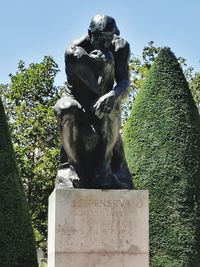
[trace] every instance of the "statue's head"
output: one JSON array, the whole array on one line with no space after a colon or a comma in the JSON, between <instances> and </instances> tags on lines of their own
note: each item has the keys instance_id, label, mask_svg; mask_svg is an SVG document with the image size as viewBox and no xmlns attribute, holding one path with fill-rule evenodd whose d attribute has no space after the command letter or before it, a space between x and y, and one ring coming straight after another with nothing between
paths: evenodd
<instances>
[{"instance_id":1,"label":"statue's head","mask_svg":"<svg viewBox=\"0 0 200 267\"><path fill-rule=\"evenodd\" d=\"M97 15L92 18L88 31L92 45L97 49L100 48L109 47L109 46L112 41L114 34L117 35L121 34L120 33L115 21L112 17L104 15Z\"/></svg>"}]
</instances>

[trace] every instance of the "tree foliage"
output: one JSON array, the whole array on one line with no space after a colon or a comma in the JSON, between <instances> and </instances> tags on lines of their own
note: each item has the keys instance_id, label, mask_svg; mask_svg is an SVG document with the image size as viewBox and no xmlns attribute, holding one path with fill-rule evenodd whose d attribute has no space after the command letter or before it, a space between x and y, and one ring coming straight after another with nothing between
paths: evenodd
<instances>
[{"instance_id":1,"label":"tree foliage","mask_svg":"<svg viewBox=\"0 0 200 267\"><path fill-rule=\"evenodd\" d=\"M200 198L200 118L183 72L178 61L169 48L162 48L150 70L149 75L139 91L129 118L124 130L124 141L127 158L131 172L135 174L134 178L134 182L138 188L147 189L150 191L150 233L151 261L152 267L181 267L185 266L190 267L195 267L200 266L200 216L199 212Z\"/></svg>"},{"instance_id":2,"label":"tree foliage","mask_svg":"<svg viewBox=\"0 0 200 267\"><path fill-rule=\"evenodd\" d=\"M0 100L0 170L0 266L3 267L38 267L35 244L33 232L31 224L31 218L19 174L17 167L14 153L9 131L3 106L1 99Z\"/></svg>"},{"instance_id":3,"label":"tree foliage","mask_svg":"<svg viewBox=\"0 0 200 267\"><path fill-rule=\"evenodd\" d=\"M141 56L139 56L132 54L130 62L130 72L131 88L127 97L124 101L122 105L122 125L123 123L123 126L127 119L130 114L131 109L136 96L139 90L147 76L150 68L156 57L160 49L160 47L158 47L154 46L154 42L150 41L147 46L144 47Z\"/></svg>"},{"instance_id":4,"label":"tree foliage","mask_svg":"<svg viewBox=\"0 0 200 267\"><path fill-rule=\"evenodd\" d=\"M194 99L197 105L199 112L200 110L200 73L195 73L194 77L191 78L190 84L190 88Z\"/></svg>"},{"instance_id":5,"label":"tree foliage","mask_svg":"<svg viewBox=\"0 0 200 267\"><path fill-rule=\"evenodd\" d=\"M47 228L47 215L48 197L53 189L56 172L58 165L59 144L56 118L52 108L59 95L59 88L54 86L54 80L56 75L59 70L57 65L51 57L44 57L43 61L37 64L33 63L26 68L24 62L20 61L18 67L17 73L11 76L11 84L6 88L7 114L9 119L15 151L20 170L23 183L28 201L31 208L32 217L32 221L34 228L36 237L37 245L43 248L46 246Z\"/></svg>"},{"instance_id":6,"label":"tree foliage","mask_svg":"<svg viewBox=\"0 0 200 267\"><path fill-rule=\"evenodd\" d=\"M122 120L123 124L125 123L127 119L130 114L131 109L136 96L143 83L147 77L152 64L153 64L161 48L162 47L155 46L154 42L150 41L142 50L142 54L138 56L139 55L132 54L130 62L130 71L131 85L131 89L127 97L124 101L122 107ZM188 66L186 58L180 57L179 56L178 61L181 65L184 71L184 74L188 82L192 80L194 76L193 69L192 67ZM194 94L192 95L196 94L196 87L194 88L193 86L194 90Z\"/></svg>"}]
</instances>

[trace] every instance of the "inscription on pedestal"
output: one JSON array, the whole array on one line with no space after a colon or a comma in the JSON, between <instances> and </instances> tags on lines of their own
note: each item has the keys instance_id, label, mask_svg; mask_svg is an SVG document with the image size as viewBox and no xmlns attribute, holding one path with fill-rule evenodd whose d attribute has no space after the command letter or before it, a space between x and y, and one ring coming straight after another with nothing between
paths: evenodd
<instances>
[{"instance_id":1,"label":"inscription on pedestal","mask_svg":"<svg viewBox=\"0 0 200 267\"><path fill-rule=\"evenodd\" d=\"M56 195L55 202L55 229L55 249L56 253L64 253L70 255L79 253L88 257L93 254L99 257L104 257L107 255L114 257L119 256L127 258L129 256L138 258L143 255L148 263L148 195L147 191L113 190L59 190L53 193ZM130 265L118 265L121 267ZM148 265L139 265L136 267L144 266ZM53 253L49 249L49 254ZM105 266L96 264L95 266Z\"/></svg>"}]
</instances>

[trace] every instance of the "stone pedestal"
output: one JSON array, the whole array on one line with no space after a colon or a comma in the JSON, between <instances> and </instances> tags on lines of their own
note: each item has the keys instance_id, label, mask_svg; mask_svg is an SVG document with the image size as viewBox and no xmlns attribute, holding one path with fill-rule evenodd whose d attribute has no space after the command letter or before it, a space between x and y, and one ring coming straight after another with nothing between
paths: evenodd
<instances>
[{"instance_id":1,"label":"stone pedestal","mask_svg":"<svg viewBox=\"0 0 200 267\"><path fill-rule=\"evenodd\" d=\"M48 267L142 267L149 267L149 225L148 202L148 191L124 190L111 190L63 189L56 189L51 195L49 199L48 240Z\"/></svg>"}]
</instances>

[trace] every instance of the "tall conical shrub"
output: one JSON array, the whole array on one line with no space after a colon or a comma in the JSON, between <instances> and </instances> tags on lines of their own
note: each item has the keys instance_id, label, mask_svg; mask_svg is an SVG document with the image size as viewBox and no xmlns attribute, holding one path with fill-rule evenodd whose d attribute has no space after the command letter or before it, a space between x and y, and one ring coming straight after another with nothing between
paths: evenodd
<instances>
[{"instance_id":1,"label":"tall conical shrub","mask_svg":"<svg viewBox=\"0 0 200 267\"><path fill-rule=\"evenodd\" d=\"M148 189L150 194L150 233L151 267L200 267L200 216L199 212L200 198L200 118L187 83L182 70L175 56L169 48L163 48L160 52L151 68L149 76L140 90L135 102L129 119L124 130L124 140L126 153L129 166L134 175L134 182L138 188Z\"/></svg>"},{"instance_id":2,"label":"tall conical shrub","mask_svg":"<svg viewBox=\"0 0 200 267\"><path fill-rule=\"evenodd\" d=\"M17 167L7 123L2 103L0 98L0 267L38 267L34 239L28 207L23 190Z\"/></svg>"}]
</instances>

